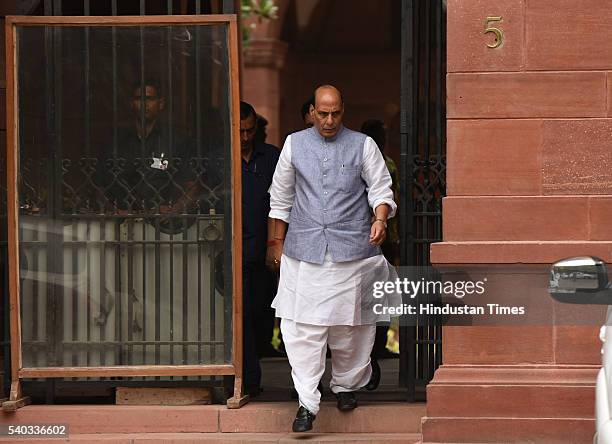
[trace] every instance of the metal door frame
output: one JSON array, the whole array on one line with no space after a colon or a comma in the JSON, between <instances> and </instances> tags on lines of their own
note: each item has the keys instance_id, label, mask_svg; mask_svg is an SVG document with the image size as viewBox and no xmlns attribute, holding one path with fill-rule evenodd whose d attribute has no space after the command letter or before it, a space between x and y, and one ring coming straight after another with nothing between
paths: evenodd
<instances>
[{"instance_id":1,"label":"metal door frame","mask_svg":"<svg viewBox=\"0 0 612 444\"><path fill-rule=\"evenodd\" d=\"M176 6L176 1L166 0L166 15L178 14L237 14L241 11L236 0L188 0L181 0L180 4ZM3 357L3 384L0 388L0 403L3 399L2 393L8 393L11 385L10 311L9 297L4 297L2 303L2 314L3 326L0 332L0 353ZM61 16L65 10L63 6L64 0L16 0L15 13L21 15L32 15ZM6 225L0 227L4 234L3 238L0 242L0 262L2 266L2 286L4 294L8 296L8 269L7 265L8 257L8 242L6 238ZM0 186L0 201L3 208L0 214L3 225L6 223L6 188L4 182ZM115 16L121 14L118 5L119 0L110 0L107 5L109 14ZM146 1L140 0L135 13L142 16L148 13ZM83 15L91 15L91 5L93 0L82 0L83 10ZM53 387L47 387L47 401L52 403L54 395ZM48 379L45 384L53 386L55 379ZM0 164L0 168L6 169L5 158ZM188 11L190 6L193 6L192 11ZM6 175L6 171L2 171L2 175ZM89 384L97 384L94 380ZM5 155L4 151L1 155Z\"/></svg>"},{"instance_id":2,"label":"metal door frame","mask_svg":"<svg viewBox=\"0 0 612 444\"><path fill-rule=\"evenodd\" d=\"M232 355L231 364L215 365L152 365L101 367L52 367L24 368L22 364L19 275L18 220L18 140L16 66L16 26L55 26L117 26L185 24L199 25L226 24L228 28L229 62L231 89L230 94L232 106L231 134L232 154L232 222L234 233L241 233L241 200L239 138L239 125L238 38L237 19L235 15L187 16L118 16L101 18L92 16L74 17L52 16L6 16L7 94L7 158L8 266L9 274L11 377L10 399L3 404L3 409L13 410L27 402L21 391L21 378L30 378L141 376L178 376L231 375L235 376L234 397L228 400L228 407L240 407L248 398L242 395L242 281L241 272L242 250L241 236L232 236L232 272L233 283L232 306Z\"/></svg>"}]
</instances>

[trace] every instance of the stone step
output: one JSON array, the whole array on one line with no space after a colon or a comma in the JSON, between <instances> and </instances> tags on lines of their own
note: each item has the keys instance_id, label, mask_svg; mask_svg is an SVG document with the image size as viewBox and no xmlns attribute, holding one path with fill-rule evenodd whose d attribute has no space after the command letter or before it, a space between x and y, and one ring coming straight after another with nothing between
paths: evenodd
<instances>
[{"instance_id":1,"label":"stone step","mask_svg":"<svg viewBox=\"0 0 612 444\"><path fill-rule=\"evenodd\" d=\"M13 413L0 412L0 424L68 424L70 434L104 434L151 433L289 433L297 407L296 402L252 402L239 409L232 410L220 405L182 406L82 405L32 405L26 406ZM335 407L335 403L324 402L314 424L314 433L384 433L420 433L421 418L425 415L425 404L389 403L363 403L352 412L341 412Z\"/></svg>"},{"instance_id":2,"label":"stone step","mask_svg":"<svg viewBox=\"0 0 612 444\"><path fill-rule=\"evenodd\" d=\"M413 404L401 403L361 403L359 407L351 412L342 412L337 409L335 403L323 402L314 424L314 432L329 433L420 433L420 427L421 419L425 414L426 407L424 403ZM290 430L298 405L294 403L261 403L259 404L250 404L240 409L222 411L220 415L220 431L241 433L252 432L282 432Z\"/></svg>"},{"instance_id":3,"label":"stone step","mask_svg":"<svg viewBox=\"0 0 612 444\"><path fill-rule=\"evenodd\" d=\"M433 384L428 387L427 394L427 410L428 416L437 417L485 417L526 418L594 418L595 394L594 383L588 386L572 385L479 385L455 385ZM450 398L454 402L447 402Z\"/></svg>"},{"instance_id":4,"label":"stone step","mask_svg":"<svg viewBox=\"0 0 612 444\"><path fill-rule=\"evenodd\" d=\"M241 443L274 444L297 443L306 441L310 444L329 443L356 444L382 444L389 443L416 444L420 442L421 434L405 433L400 434L388 433L365 434L345 433L306 433L302 434L282 433L135 433L133 434L71 434L67 440L49 440L44 442L66 442L84 444L107 443L120 444L137 444L141 443L152 444L157 443L161 444L210 443L229 443L236 444ZM33 439L11 439L10 444L32 444Z\"/></svg>"},{"instance_id":5,"label":"stone step","mask_svg":"<svg viewBox=\"0 0 612 444\"><path fill-rule=\"evenodd\" d=\"M592 444L595 431L595 420L590 418L428 418L423 418L422 430L423 442L427 444L438 443L499 443L528 443L555 444L559 443Z\"/></svg>"}]
</instances>

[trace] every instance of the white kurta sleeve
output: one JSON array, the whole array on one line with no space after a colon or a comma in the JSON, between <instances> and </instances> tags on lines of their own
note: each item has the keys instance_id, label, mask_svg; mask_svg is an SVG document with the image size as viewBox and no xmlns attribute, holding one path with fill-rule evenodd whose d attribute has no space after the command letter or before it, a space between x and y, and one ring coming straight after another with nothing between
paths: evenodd
<instances>
[{"instance_id":1,"label":"white kurta sleeve","mask_svg":"<svg viewBox=\"0 0 612 444\"><path fill-rule=\"evenodd\" d=\"M291 134L286 139L277 164L270 189L270 209L269 218L279 219L288 223L290 218L290 213L293 205L295 194L295 170L291 162Z\"/></svg>"},{"instance_id":2,"label":"white kurta sleeve","mask_svg":"<svg viewBox=\"0 0 612 444\"><path fill-rule=\"evenodd\" d=\"M397 206L393 199L392 180L383 156L378 147L372 138L367 137L364 143L363 152L363 164L361 176L367 185L368 201L370 206L374 209L381 204L385 203L390 206L389 218L393 217L396 212Z\"/></svg>"}]
</instances>

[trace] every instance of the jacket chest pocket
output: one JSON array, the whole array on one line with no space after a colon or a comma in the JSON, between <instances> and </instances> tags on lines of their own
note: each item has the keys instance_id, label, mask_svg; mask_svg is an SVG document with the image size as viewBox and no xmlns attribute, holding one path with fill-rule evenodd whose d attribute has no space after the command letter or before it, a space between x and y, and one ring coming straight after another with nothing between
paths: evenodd
<instances>
[{"instance_id":1,"label":"jacket chest pocket","mask_svg":"<svg viewBox=\"0 0 612 444\"><path fill-rule=\"evenodd\" d=\"M339 180L339 190L348 193L354 192L358 189L361 184L362 180L361 175L361 166L342 165L340 169Z\"/></svg>"}]
</instances>

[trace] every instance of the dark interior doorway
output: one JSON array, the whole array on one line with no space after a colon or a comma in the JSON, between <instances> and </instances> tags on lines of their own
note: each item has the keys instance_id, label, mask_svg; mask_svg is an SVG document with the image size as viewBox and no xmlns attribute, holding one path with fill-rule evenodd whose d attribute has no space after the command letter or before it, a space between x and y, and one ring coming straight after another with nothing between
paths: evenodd
<instances>
[{"instance_id":1,"label":"dark interior doorway","mask_svg":"<svg viewBox=\"0 0 612 444\"><path fill-rule=\"evenodd\" d=\"M395 162L399 171L399 214L400 264L407 266L429 266L429 245L442 239L441 201L445 193L445 146L446 0L387 0L376 2L365 0L323 0L311 3L309 11L297 11L298 0L290 2L292 11L283 28L283 38L290 42L290 68L285 74L283 87L285 100L281 103L282 126L288 130L297 127L298 109L314 85L334 78L341 79L340 88L347 92L348 103L347 126L357 129L366 118L381 118L388 127L388 147L386 152ZM399 328L400 346L399 359L387 359L383 364L383 382L380 390L371 395L377 399L414 400L423 399L425 387L442 361L441 346L441 328L438 318L423 318L418 326ZM220 13L234 11L234 0L128 0L17 0L15 11L23 14L46 15L122 15ZM290 384L288 371L279 358L270 358L264 365L264 387L270 380L287 394L283 387ZM9 389L8 298L3 298L0 352L5 370L4 393ZM6 236L4 228L0 242L2 259L6 252ZM285 375L288 382L277 383L279 374ZM7 208L3 191L1 211Z\"/></svg>"},{"instance_id":2,"label":"dark interior doorway","mask_svg":"<svg viewBox=\"0 0 612 444\"><path fill-rule=\"evenodd\" d=\"M396 163L399 173L399 218L400 252L399 265L424 268L430 266L429 245L442 240L442 198L445 194L445 142L446 6L445 0L413 0L369 2L365 0L323 0L309 3L309 8L294 1L284 23L282 38L290 45L282 84L281 127L288 130L300 127L298 108L317 84L333 83L344 93L346 106L345 125L358 130L365 119L383 119L387 128L387 145L384 152ZM400 342L398 359L383 359L383 383L376 393L366 395L377 399L418 401L425 399L425 387L442 361L442 341L440 320L434 317L421 317L416 326L401 326L395 336ZM290 385L287 365L272 359L264 363L277 387Z\"/></svg>"}]
</instances>

